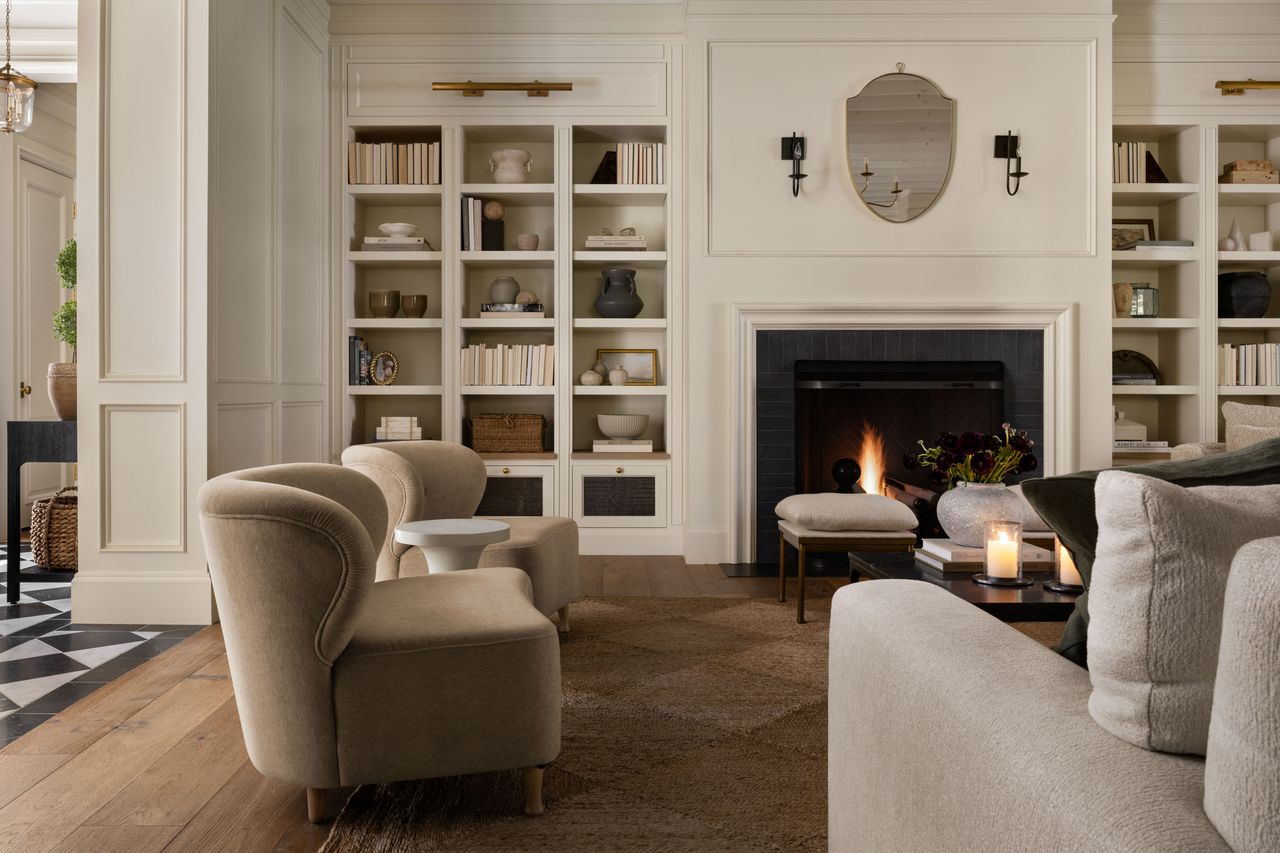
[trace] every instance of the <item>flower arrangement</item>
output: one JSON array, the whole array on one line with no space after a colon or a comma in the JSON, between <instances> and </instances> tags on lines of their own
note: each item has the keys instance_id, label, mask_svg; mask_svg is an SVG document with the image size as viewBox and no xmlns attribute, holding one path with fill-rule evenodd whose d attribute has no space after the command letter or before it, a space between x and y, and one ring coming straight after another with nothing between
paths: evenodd
<instances>
[{"instance_id":1,"label":"flower arrangement","mask_svg":"<svg viewBox=\"0 0 1280 853\"><path fill-rule=\"evenodd\" d=\"M937 437L935 446L926 446L923 440L918 442L921 451L910 450L904 456L904 465L909 469L928 468L930 482L949 489L959 482L999 484L1004 482L1014 474L1032 472L1038 467L1038 461L1033 452L1034 443L1025 431L1020 432L1005 422L1002 426L1003 434L988 434L965 432L961 434L943 433Z\"/></svg>"}]
</instances>

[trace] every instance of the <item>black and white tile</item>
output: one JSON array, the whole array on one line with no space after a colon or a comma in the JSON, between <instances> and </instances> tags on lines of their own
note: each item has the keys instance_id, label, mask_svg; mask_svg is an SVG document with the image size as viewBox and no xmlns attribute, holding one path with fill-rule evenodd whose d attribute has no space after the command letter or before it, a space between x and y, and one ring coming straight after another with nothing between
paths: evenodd
<instances>
[{"instance_id":1,"label":"black and white tile","mask_svg":"<svg viewBox=\"0 0 1280 853\"><path fill-rule=\"evenodd\" d=\"M64 581L22 581L18 605L0 605L0 746L10 742L108 682L186 638L202 626L144 625L95 625L71 622L71 575ZM23 568L33 567L28 550L21 554ZM0 565L4 564L7 549L0 544ZM0 601L7 589L0 581Z\"/></svg>"}]
</instances>

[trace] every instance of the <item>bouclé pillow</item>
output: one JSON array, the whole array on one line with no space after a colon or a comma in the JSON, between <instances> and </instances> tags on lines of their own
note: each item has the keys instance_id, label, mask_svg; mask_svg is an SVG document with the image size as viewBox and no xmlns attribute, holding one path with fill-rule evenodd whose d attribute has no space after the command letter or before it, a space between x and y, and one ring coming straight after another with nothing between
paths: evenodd
<instances>
[{"instance_id":1,"label":"boucl\u00e9 pillow","mask_svg":"<svg viewBox=\"0 0 1280 853\"><path fill-rule=\"evenodd\" d=\"M1093 689L1089 702L1090 713L1101 726L1123 740L1148 750L1205 755L1227 582L1233 556L1244 545L1256 539L1280 535L1280 485L1244 487L1222 486L1184 487L1131 472L1109 471L1098 474L1095 497L1099 535L1091 582L1088 656Z\"/></svg>"},{"instance_id":2,"label":"boucl\u00e9 pillow","mask_svg":"<svg viewBox=\"0 0 1280 853\"><path fill-rule=\"evenodd\" d=\"M1280 407L1244 404L1233 401L1226 401L1222 406L1225 429L1225 440L1227 452L1244 448L1268 439L1280 437Z\"/></svg>"},{"instance_id":3,"label":"boucl\u00e9 pillow","mask_svg":"<svg viewBox=\"0 0 1280 853\"><path fill-rule=\"evenodd\" d=\"M887 532L912 530L919 524L914 513L902 503L885 496L870 494L821 493L793 495L776 504L775 512L781 518L811 530L826 531L870 531Z\"/></svg>"}]
</instances>

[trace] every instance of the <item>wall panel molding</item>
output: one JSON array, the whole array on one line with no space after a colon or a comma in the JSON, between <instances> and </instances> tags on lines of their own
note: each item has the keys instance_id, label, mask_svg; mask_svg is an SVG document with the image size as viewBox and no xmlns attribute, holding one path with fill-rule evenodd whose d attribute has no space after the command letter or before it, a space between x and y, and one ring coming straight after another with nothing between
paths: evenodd
<instances>
[{"instance_id":1,"label":"wall panel molding","mask_svg":"<svg viewBox=\"0 0 1280 853\"><path fill-rule=\"evenodd\" d=\"M129 552L184 551L186 547L187 470L186 404L159 405L145 404L105 404L99 413L101 500L99 504L101 537L100 548L104 551ZM144 470L149 476L138 476Z\"/></svg>"}]
</instances>

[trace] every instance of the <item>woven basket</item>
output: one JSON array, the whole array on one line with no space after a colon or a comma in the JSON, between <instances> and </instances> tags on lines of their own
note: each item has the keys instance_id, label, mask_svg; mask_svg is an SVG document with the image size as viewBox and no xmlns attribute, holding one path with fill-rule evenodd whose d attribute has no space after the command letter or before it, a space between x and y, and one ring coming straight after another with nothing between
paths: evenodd
<instances>
[{"instance_id":1,"label":"woven basket","mask_svg":"<svg viewBox=\"0 0 1280 853\"><path fill-rule=\"evenodd\" d=\"M541 453L544 447L545 417L538 414L481 414L472 418L472 447L476 452L511 453Z\"/></svg>"},{"instance_id":2,"label":"woven basket","mask_svg":"<svg viewBox=\"0 0 1280 853\"><path fill-rule=\"evenodd\" d=\"M64 571L76 571L78 566L77 530L78 512L77 489L73 486L61 489L53 497L36 500L33 504L30 529L34 563L49 569Z\"/></svg>"}]
</instances>

